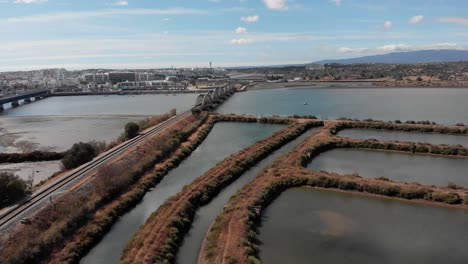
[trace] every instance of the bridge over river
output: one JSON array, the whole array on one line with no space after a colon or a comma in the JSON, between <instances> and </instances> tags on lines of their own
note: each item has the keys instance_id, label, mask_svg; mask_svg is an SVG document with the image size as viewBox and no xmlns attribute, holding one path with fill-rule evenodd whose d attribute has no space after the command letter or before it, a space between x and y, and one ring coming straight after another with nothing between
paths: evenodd
<instances>
[{"instance_id":1,"label":"bridge over river","mask_svg":"<svg viewBox=\"0 0 468 264\"><path fill-rule=\"evenodd\" d=\"M0 112L4 111L4 106L2 105L10 103L12 107L18 107L19 105L19 101L23 99L25 103L29 103L31 102L31 98L35 98L35 100L38 100L45 97L50 96L50 93L51 94L49 90L38 90L40 91L36 91L19 95L8 97L0 98Z\"/></svg>"},{"instance_id":2,"label":"bridge over river","mask_svg":"<svg viewBox=\"0 0 468 264\"><path fill-rule=\"evenodd\" d=\"M177 93L200 93L192 110L195 111L201 111L213 109L234 93L233 87L230 83L226 85L212 88L213 89L174 91L170 90L164 91L155 91L156 94ZM25 103L31 103L34 97L36 101L45 97L60 96L69 96L92 95L115 95L138 94L151 94L151 92L145 91L125 91L111 92L89 93L69 93L63 92L53 93L49 90L40 90L37 91L9 97L0 98L0 112L4 111L4 105L10 103L13 108L18 107L20 100L24 100Z\"/></svg>"}]
</instances>

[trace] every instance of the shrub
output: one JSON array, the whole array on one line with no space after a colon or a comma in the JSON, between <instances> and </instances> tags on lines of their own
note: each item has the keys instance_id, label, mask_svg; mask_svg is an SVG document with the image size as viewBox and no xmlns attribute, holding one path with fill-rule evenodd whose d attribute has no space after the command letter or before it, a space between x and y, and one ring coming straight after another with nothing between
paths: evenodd
<instances>
[{"instance_id":1,"label":"shrub","mask_svg":"<svg viewBox=\"0 0 468 264\"><path fill-rule=\"evenodd\" d=\"M92 160L97 154L95 149L92 144L80 142L73 145L71 149L67 151L65 155L62 160L62 164L66 169L70 169L75 168L83 164Z\"/></svg>"},{"instance_id":2,"label":"shrub","mask_svg":"<svg viewBox=\"0 0 468 264\"><path fill-rule=\"evenodd\" d=\"M11 173L7 172L0 172L0 208L11 204L25 197L28 191L26 182L15 175Z\"/></svg>"},{"instance_id":3,"label":"shrub","mask_svg":"<svg viewBox=\"0 0 468 264\"><path fill-rule=\"evenodd\" d=\"M137 136L140 129L138 125L136 123L130 122L126 124L125 129L124 135L126 140L131 139Z\"/></svg>"},{"instance_id":4,"label":"shrub","mask_svg":"<svg viewBox=\"0 0 468 264\"><path fill-rule=\"evenodd\" d=\"M462 200L458 194L454 193L450 193L446 194L433 194L432 196L432 200L438 202L443 202L449 204L459 204L463 201Z\"/></svg>"}]
</instances>

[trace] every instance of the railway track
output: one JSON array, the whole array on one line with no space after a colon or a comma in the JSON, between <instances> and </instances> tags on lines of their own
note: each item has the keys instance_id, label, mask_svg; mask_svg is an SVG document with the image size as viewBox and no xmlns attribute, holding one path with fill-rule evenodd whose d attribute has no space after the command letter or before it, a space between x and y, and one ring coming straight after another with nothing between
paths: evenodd
<instances>
[{"instance_id":1,"label":"railway track","mask_svg":"<svg viewBox=\"0 0 468 264\"><path fill-rule=\"evenodd\" d=\"M11 223L16 219L18 221L22 215L35 206L49 198L62 188L66 187L69 184L93 173L101 166L119 157L124 152L136 146L191 114L191 110L188 110L148 130L134 138L123 143L102 154L91 161L73 170L72 172L39 190L25 201L0 216L0 228L4 227Z\"/></svg>"}]
</instances>

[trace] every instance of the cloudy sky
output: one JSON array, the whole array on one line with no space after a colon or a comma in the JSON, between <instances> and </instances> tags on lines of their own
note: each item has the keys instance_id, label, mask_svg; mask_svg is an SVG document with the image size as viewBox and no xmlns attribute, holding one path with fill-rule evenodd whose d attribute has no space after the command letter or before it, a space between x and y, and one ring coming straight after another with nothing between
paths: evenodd
<instances>
[{"instance_id":1,"label":"cloudy sky","mask_svg":"<svg viewBox=\"0 0 468 264\"><path fill-rule=\"evenodd\" d=\"M344 58L400 51L427 49L468 49L468 2L464 0L127 0L0 0L0 70L20 70L50 67L65 67L71 69L96 67L123 68L183 67L206 66L211 61L217 66L229 66L304 63L323 59Z\"/></svg>"}]
</instances>

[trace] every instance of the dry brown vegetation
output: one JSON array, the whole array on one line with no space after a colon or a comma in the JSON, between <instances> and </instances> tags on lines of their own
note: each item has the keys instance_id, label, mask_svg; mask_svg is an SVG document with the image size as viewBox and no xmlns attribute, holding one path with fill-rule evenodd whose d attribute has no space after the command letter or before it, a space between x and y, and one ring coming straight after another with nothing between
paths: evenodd
<instances>
[{"instance_id":1,"label":"dry brown vegetation","mask_svg":"<svg viewBox=\"0 0 468 264\"><path fill-rule=\"evenodd\" d=\"M107 231L113 221L123 212L142 198L146 190L132 187L155 184L162 175L157 174L143 182L138 182L145 173L153 169L155 164L166 159L179 148L184 141L197 130L199 126L205 122L207 115L203 114L198 117L188 116L162 132L156 137L128 151L121 159L98 171L90 184L65 194L51 204L47 204L36 215L32 224L21 228L8 237L3 237L2 242L0 263L36 263L48 257L53 249L64 248L65 242L67 246L60 256L53 261L62 262L76 262L83 253ZM117 198L119 203L109 211L102 219L101 225L84 225L93 220L95 216L99 217L99 210ZM82 240L73 240L73 235L79 229ZM120 197L126 191L130 192Z\"/></svg>"},{"instance_id":2,"label":"dry brown vegetation","mask_svg":"<svg viewBox=\"0 0 468 264\"><path fill-rule=\"evenodd\" d=\"M229 115L215 117L222 120L272 123L293 123L292 125L257 143L227 158L204 174L178 194L170 199L155 212L140 229L127 246L122 259L122 263L167 263L174 262L176 252L185 234L190 228L196 210L201 206L207 203L218 194L221 190L239 177L247 170L272 152L303 133L310 127L322 125L323 121L317 121L285 119L280 117L258 119L254 117Z\"/></svg>"}]
</instances>

